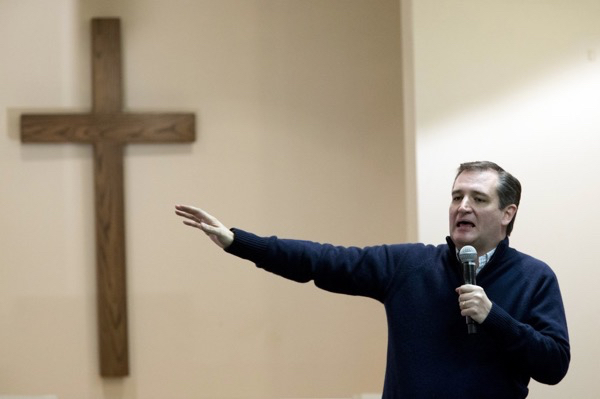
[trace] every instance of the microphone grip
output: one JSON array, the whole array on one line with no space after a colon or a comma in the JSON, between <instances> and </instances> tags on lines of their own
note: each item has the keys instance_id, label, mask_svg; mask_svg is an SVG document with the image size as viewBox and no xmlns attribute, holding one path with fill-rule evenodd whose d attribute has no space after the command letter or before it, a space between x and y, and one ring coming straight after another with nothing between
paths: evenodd
<instances>
[{"instance_id":1,"label":"microphone grip","mask_svg":"<svg viewBox=\"0 0 600 399\"><path fill-rule=\"evenodd\" d=\"M476 266L475 262L464 262L463 265L463 273L464 279L466 284L476 285ZM467 332L469 334L475 334L477 331L477 326L474 320L470 316L466 316Z\"/></svg>"}]
</instances>

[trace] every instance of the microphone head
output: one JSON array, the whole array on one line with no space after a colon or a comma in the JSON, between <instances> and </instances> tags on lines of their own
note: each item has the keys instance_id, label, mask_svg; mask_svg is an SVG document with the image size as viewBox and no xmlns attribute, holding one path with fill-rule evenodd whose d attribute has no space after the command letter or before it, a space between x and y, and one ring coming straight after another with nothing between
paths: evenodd
<instances>
[{"instance_id":1,"label":"microphone head","mask_svg":"<svg viewBox=\"0 0 600 399\"><path fill-rule=\"evenodd\" d=\"M472 246L463 246L459 252L459 257L461 261L461 262L465 263L470 262L476 262L477 257L477 253L476 249Z\"/></svg>"}]
</instances>

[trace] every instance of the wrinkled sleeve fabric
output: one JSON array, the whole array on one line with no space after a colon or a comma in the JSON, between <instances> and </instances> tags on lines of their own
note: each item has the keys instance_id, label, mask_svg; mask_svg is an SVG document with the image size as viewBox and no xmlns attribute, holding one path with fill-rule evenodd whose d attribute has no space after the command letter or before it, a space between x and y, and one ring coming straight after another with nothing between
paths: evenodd
<instances>
[{"instance_id":1,"label":"wrinkled sleeve fabric","mask_svg":"<svg viewBox=\"0 0 600 399\"><path fill-rule=\"evenodd\" d=\"M383 302L395 271L395 266L399 261L400 254L385 245L364 248L335 246L328 244L321 244L309 241L281 239L274 236L268 237L261 237L234 227L235 240L225 251L254 263L257 267L294 281L302 283L313 281L318 287L332 292L370 297Z\"/></svg>"}]
</instances>

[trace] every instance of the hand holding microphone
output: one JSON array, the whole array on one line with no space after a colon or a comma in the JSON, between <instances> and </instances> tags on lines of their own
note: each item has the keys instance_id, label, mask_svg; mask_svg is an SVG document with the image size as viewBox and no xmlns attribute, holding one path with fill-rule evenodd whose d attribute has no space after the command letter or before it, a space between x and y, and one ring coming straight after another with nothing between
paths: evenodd
<instances>
[{"instance_id":1,"label":"hand holding microphone","mask_svg":"<svg viewBox=\"0 0 600 399\"><path fill-rule=\"evenodd\" d=\"M474 322L482 323L490 312L492 304L482 287L476 285L477 250L471 246L464 246L459 252L459 257L463 266L463 276L465 285L455 289L459 296L459 303L462 315L466 317L467 329L468 334L473 334L477 332L477 326Z\"/></svg>"},{"instance_id":2,"label":"hand holding microphone","mask_svg":"<svg viewBox=\"0 0 600 399\"><path fill-rule=\"evenodd\" d=\"M477 252L475 248L471 246L464 246L459 252L459 257L463 267L463 276L465 284L476 285L476 270ZM467 315L466 320L468 334L473 334L477 332L477 328L472 318ZM459 296L459 302L461 310L461 314L468 301L461 301Z\"/></svg>"}]
</instances>

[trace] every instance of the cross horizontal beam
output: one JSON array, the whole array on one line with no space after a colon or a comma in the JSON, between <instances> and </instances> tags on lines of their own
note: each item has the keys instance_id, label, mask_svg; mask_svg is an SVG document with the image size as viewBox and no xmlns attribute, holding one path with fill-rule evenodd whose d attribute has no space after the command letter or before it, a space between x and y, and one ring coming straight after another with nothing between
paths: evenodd
<instances>
[{"instance_id":1,"label":"cross horizontal beam","mask_svg":"<svg viewBox=\"0 0 600 399\"><path fill-rule=\"evenodd\" d=\"M116 113L112 114L35 114L21 115L21 141L26 142L45 142L60 143L69 142L92 143L103 141L109 141L125 143L146 143L191 142L195 141L195 119L194 114L177 113L159 113L153 114L143 113Z\"/></svg>"}]
</instances>

